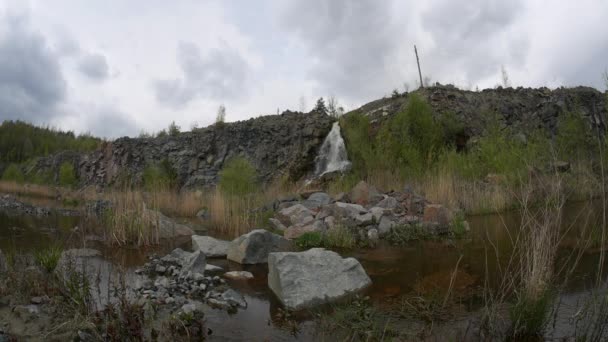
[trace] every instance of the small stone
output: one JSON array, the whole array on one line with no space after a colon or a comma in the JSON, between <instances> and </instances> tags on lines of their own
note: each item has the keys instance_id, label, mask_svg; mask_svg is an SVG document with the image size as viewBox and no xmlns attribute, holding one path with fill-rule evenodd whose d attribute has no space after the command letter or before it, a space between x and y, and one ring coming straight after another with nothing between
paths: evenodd
<instances>
[{"instance_id":1,"label":"small stone","mask_svg":"<svg viewBox=\"0 0 608 342\"><path fill-rule=\"evenodd\" d=\"M254 277L252 273L245 271L232 271L224 274L224 277L235 280L246 280L253 279Z\"/></svg>"},{"instance_id":2,"label":"small stone","mask_svg":"<svg viewBox=\"0 0 608 342\"><path fill-rule=\"evenodd\" d=\"M373 241L377 241L379 238L379 234L377 229L373 228L367 232L368 239L372 240Z\"/></svg>"},{"instance_id":3,"label":"small stone","mask_svg":"<svg viewBox=\"0 0 608 342\"><path fill-rule=\"evenodd\" d=\"M32 297L30 301L33 304L39 305L46 301L45 298L38 296L34 297Z\"/></svg>"},{"instance_id":4,"label":"small stone","mask_svg":"<svg viewBox=\"0 0 608 342\"><path fill-rule=\"evenodd\" d=\"M223 271L223 268L221 267L209 264L208 263L205 267L205 272L208 273L220 272Z\"/></svg>"},{"instance_id":5,"label":"small stone","mask_svg":"<svg viewBox=\"0 0 608 342\"><path fill-rule=\"evenodd\" d=\"M156 272L160 274L164 274L166 271L166 267L161 265L157 265L155 269Z\"/></svg>"}]
</instances>

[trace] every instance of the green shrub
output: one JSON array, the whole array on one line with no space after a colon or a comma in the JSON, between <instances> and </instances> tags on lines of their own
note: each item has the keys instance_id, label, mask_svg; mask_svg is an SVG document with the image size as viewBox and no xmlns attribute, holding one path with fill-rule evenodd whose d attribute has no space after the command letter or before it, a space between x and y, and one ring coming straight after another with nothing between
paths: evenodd
<instances>
[{"instance_id":1,"label":"green shrub","mask_svg":"<svg viewBox=\"0 0 608 342\"><path fill-rule=\"evenodd\" d=\"M77 180L74 169L74 168L72 164L73 163L65 162L61 164L59 172L59 184L63 186L73 186L77 184Z\"/></svg>"},{"instance_id":2,"label":"green shrub","mask_svg":"<svg viewBox=\"0 0 608 342\"><path fill-rule=\"evenodd\" d=\"M57 266L62 254L62 248L56 246L51 247L35 251L34 256L36 263L49 273L53 272Z\"/></svg>"},{"instance_id":3,"label":"green shrub","mask_svg":"<svg viewBox=\"0 0 608 342\"><path fill-rule=\"evenodd\" d=\"M549 289L542 294L541 298L528 298L523 294L511 308L509 312L512 324L510 333L511 337L517 340L537 336L541 336L549 319L549 315L552 307L554 295Z\"/></svg>"},{"instance_id":4,"label":"green shrub","mask_svg":"<svg viewBox=\"0 0 608 342\"><path fill-rule=\"evenodd\" d=\"M357 241L354 235L345 227L339 226L324 233L320 232L306 232L295 240L296 246L301 249L307 249L319 247L328 248L335 248L350 249L357 246Z\"/></svg>"},{"instance_id":5,"label":"green shrub","mask_svg":"<svg viewBox=\"0 0 608 342\"><path fill-rule=\"evenodd\" d=\"M298 248L303 250L307 249L320 247L324 247L325 243L324 242L324 238L321 232L307 232L296 238L295 243Z\"/></svg>"},{"instance_id":6,"label":"green shrub","mask_svg":"<svg viewBox=\"0 0 608 342\"><path fill-rule=\"evenodd\" d=\"M395 245L402 245L412 241L419 240L424 240L433 238L434 236L427 231L421 224L413 224L411 225L405 225L394 227L391 230L386 236L386 240Z\"/></svg>"},{"instance_id":7,"label":"green shrub","mask_svg":"<svg viewBox=\"0 0 608 342\"><path fill-rule=\"evenodd\" d=\"M324 236L324 247L331 248L337 248L350 249L356 247L357 241L355 237L348 228L342 226L338 226L333 229L329 229Z\"/></svg>"},{"instance_id":8,"label":"green shrub","mask_svg":"<svg viewBox=\"0 0 608 342\"><path fill-rule=\"evenodd\" d=\"M454 237L458 239L464 237L467 233L469 230L468 222L465 220L465 216L460 211L459 213L455 214L453 218L451 224L450 222L451 233Z\"/></svg>"},{"instance_id":9,"label":"green shrub","mask_svg":"<svg viewBox=\"0 0 608 342\"><path fill-rule=\"evenodd\" d=\"M220 178L219 183L219 187L222 192L229 195L244 195L252 193L256 191L258 187L257 182L257 175L254 167L246 158L238 156L228 160L219 174Z\"/></svg>"},{"instance_id":10,"label":"green shrub","mask_svg":"<svg viewBox=\"0 0 608 342\"><path fill-rule=\"evenodd\" d=\"M20 168L15 164L10 164L5 170L2 176L2 179L6 181L14 181L18 183L23 183L25 179L23 174Z\"/></svg>"},{"instance_id":11,"label":"green shrub","mask_svg":"<svg viewBox=\"0 0 608 342\"><path fill-rule=\"evenodd\" d=\"M559 157L566 160L579 160L591 157L597 149L597 147L592 135L588 133L592 130L587 125L582 115L576 112L569 112L560 116L558 120L556 141Z\"/></svg>"},{"instance_id":12,"label":"green shrub","mask_svg":"<svg viewBox=\"0 0 608 342\"><path fill-rule=\"evenodd\" d=\"M158 165L149 165L144 169L143 174L143 181L145 189L149 191L166 190L175 187L177 182L177 173L170 163L167 159L163 159Z\"/></svg>"}]
</instances>

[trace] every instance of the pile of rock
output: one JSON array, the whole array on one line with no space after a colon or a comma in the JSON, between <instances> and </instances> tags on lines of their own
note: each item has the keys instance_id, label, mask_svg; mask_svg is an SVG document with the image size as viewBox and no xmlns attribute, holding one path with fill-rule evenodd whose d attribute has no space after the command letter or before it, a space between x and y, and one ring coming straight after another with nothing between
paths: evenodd
<instances>
[{"instance_id":1,"label":"pile of rock","mask_svg":"<svg viewBox=\"0 0 608 342\"><path fill-rule=\"evenodd\" d=\"M207 265L204 253L197 251L190 253L178 248L162 258L154 256L140 269L136 270L140 277L134 287L135 292L144 299L150 299L159 304L171 304L179 307L185 305L191 299L196 299L205 302L214 307L230 310L248 307L245 299L239 294L225 286L225 280L217 275L213 276L207 274L223 270L215 266Z\"/></svg>"},{"instance_id":2,"label":"pile of rock","mask_svg":"<svg viewBox=\"0 0 608 342\"><path fill-rule=\"evenodd\" d=\"M411 225L421 225L431 234L449 234L453 214L445 207L438 204L432 204L409 188L401 192L394 191L384 194L380 193L376 188L361 181L348 194L341 194L333 198L324 192L315 192L302 195L302 199L292 198L279 200L273 204L278 213L269 221L275 229L283 231L286 238L291 239L297 238L307 232L322 232L340 227L348 228L360 239L376 239L385 235L395 228Z\"/></svg>"}]
</instances>

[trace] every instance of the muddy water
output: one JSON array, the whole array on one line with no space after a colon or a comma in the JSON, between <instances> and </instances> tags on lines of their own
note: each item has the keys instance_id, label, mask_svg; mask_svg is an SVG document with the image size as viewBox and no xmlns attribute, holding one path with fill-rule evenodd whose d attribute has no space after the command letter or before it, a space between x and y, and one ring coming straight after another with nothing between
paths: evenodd
<instances>
[{"instance_id":1,"label":"muddy water","mask_svg":"<svg viewBox=\"0 0 608 342\"><path fill-rule=\"evenodd\" d=\"M394 247L382 243L377 248L341 253L358 258L374 282L368 293L374 303L380 307L403 294L437 292L442 293L450 284L451 277L457 264L458 268L452 288L456 296L467 298L463 304L472 311L480 303L469 293L480 290L487 270L491 279L498 278L501 263L508 259L520 219L519 213L512 212L499 215L473 216L467 218L472 230L466 239L450 241L431 241L415 242L403 247ZM243 293L248 303L248 308L232 315L220 310L212 310L206 313L207 326L213 330L212 340L310 340L314 339L314 329L311 322L303 320L297 337L292 334L291 328L276 318L280 305L266 286L267 266L246 267L224 260L209 259L208 263L222 267L226 270L248 270L254 274L255 280L247 282L230 281L229 285ZM113 249L105 247L98 242L85 240L75 227L87 224L76 217L51 216L42 218L28 217L10 217L0 214L0 249L7 251L27 252L57 243L70 247L90 247L100 249L107 260L131 270L145 263L147 255L154 253L164 254L176 247L189 248L189 239L167 243L152 249ZM563 226L568 232L559 253L560 265L566 265L584 228L601 223L596 203L582 202L568 205L563 216ZM598 258L598 252L584 253L575 272L568 282L567 291L562 300L567 303L576 303L594 281ZM559 331L569 331L567 318L555 328ZM569 312L562 312L565 318Z\"/></svg>"}]
</instances>

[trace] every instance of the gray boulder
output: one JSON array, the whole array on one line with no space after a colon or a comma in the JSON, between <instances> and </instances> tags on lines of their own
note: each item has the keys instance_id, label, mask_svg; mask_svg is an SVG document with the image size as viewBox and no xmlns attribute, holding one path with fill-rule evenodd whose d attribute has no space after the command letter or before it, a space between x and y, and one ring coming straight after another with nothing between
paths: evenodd
<instances>
[{"instance_id":1,"label":"gray boulder","mask_svg":"<svg viewBox=\"0 0 608 342\"><path fill-rule=\"evenodd\" d=\"M380 220L378 227L378 230L381 235L386 234L390 232L392 228L396 227L399 224L387 216L383 216Z\"/></svg>"},{"instance_id":2,"label":"gray boulder","mask_svg":"<svg viewBox=\"0 0 608 342\"><path fill-rule=\"evenodd\" d=\"M312 194L304 201L301 203L307 208L315 210L331 203L333 201L332 200L331 196L326 193L322 192L317 192Z\"/></svg>"},{"instance_id":3,"label":"gray boulder","mask_svg":"<svg viewBox=\"0 0 608 342\"><path fill-rule=\"evenodd\" d=\"M221 258L226 257L228 248L231 242L221 240L208 236L204 236L192 235L192 247L194 251L200 250L206 257L213 258Z\"/></svg>"},{"instance_id":4,"label":"gray boulder","mask_svg":"<svg viewBox=\"0 0 608 342\"><path fill-rule=\"evenodd\" d=\"M297 204L290 207L283 209L279 211L277 216L280 221L286 226L290 226L294 225L301 226L306 225L314 221L314 213L308 208L301 204Z\"/></svg>"},{"instance_id":5,"label":"gray boulder","mask_svg":"<svg viewBox=\"0 0 608 342\"><path fill-rule=\"evenodd\" d=\"M271 253L268 258L269 266L268 285L282 303L289 309L301 309L334 301L348 295L362 290L371 285L371 280L359 262L353 258L343 258L337 253L320 248L314 248L304 252L287 252Z\"/></svg>"},{"instance_id":6,"label":"gray boulder","mask_svg":"<svg viewBox=\"0 0 608 342\"><path fill-rule=\"evenodd\" d=\"M308 232L323 232L327 229L327 225L325 224L324 220L316 220L311 223L303 226L292 226L285 230L284 235L285 239L295 239Z\"/></svg>"},{"instance_id":7,"label":"gray boulder","mask_svg":"<svg viewBox=\"0 0 608 342\"><path fill-rule=\"evenodd\" d=\"M267 263L269 253L289 250L292 244L286 239L278 235L269 232L263 229L257 229L234 240L230 244L227 254L228 259L241 264L252 264Z\"/></svg>"},{"instance_id":8,"label":"gray boulder","mask_svg":"<svg viewBox=\"0 0 608 342\"><path fill-rule=\"evenodd\" d=\"M187 258L183 264L181 272L184 275L190 272L194 275L195 274L204 274L205 269L206 265L206 258L204 252L203 254L200 250L193 253Z\"/></svg>"},{"instance_id":9,"label":"gray boulder","mask_svg":"<svg viewBox=\"0 0 608 342\"><path fill-rule=\"evenodd\" d=\"M378 207L386 209L395 209L399 204L399 203L394 197L390 197L390 196L385 198L376 204L376 207Z\"/></svg>"}]
</instances>

